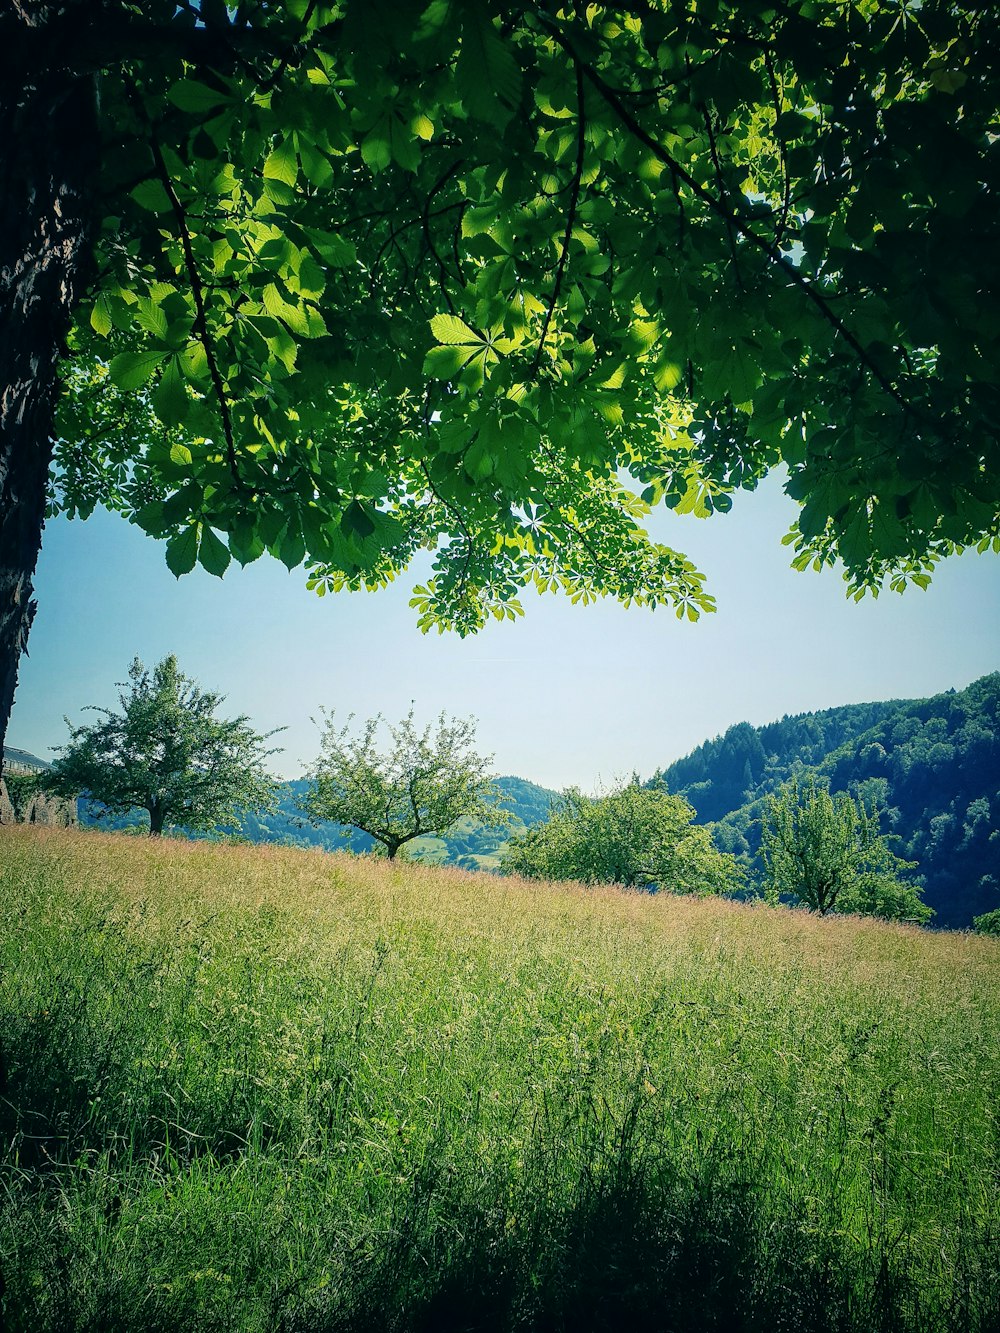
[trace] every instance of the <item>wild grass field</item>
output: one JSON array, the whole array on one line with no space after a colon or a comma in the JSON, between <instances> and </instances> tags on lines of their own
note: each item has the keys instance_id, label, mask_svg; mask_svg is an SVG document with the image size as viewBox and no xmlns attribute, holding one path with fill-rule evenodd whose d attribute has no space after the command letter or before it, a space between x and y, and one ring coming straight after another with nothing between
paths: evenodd
<instances>
[{"instance_id":1,"label":"wild grass field","mask_svg":"<svg viewBox=\"0 0 1000 1333\"><path fill-rule=\"evenodd\" d=\"M1000 945L988 939L724 902L551 886L344 856L14 827L0 839L0 1325L7 1330L280 1330L284 1333L375 1330L857 1330L986 1333L1000 1326Z\"/></svg>"}]
</instances>

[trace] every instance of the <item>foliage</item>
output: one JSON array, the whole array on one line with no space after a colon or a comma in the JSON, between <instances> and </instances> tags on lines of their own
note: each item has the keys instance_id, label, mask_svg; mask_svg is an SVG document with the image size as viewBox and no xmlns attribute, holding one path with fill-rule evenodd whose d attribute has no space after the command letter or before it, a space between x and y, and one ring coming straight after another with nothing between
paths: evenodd
<instances>
[{"instance_id":1,"label":"foliage","mask_svg":"<svg viewBox=\"0 0 1000 1333\"><path fill-rule=\"evenodd\" d=\"M647 788L635 780L606 796L592 799L570 788L552 808L548 821L511 840L502 855L503 870L533 878L615 884L683 893L724 893L734 891L742 881L734 859L715 850L708 830L692 825L692 806L661 788Z\"/></svg>"},{"instance_id":2,"label":"foliage","mask_svg":"<svg viewBox=\"0 0 1000 1333\"><path fill-rule=\"evenodd\" d=\"M3 773L3 781L7 791L15 817L19 821L23 820L33 798L44 786L43 775L36 773L19 773L7 771Z\"/></svg>"},{"instance_id":3,"label":"foliage","mask_svg":"<svg viewBox=\"0 0 1000 1333\"><path fill-rule=\"evenodd\" d=\"M703 517L782 462L802 511L791 535L797 567L843 560L853 592L926 579L936 559L964 545L998 541L998 349L987 292L1000 281L995 126L1000 17L994 7L831 0L775 6L426 4L345 4L240 0L237 4L73 2L56 33L18 34L26 68L58 36L69 72L101 70L101 164L95 190L96 281L78 312L57 450L54 508L82 514L106 502L167 543L167 563L179 576L199 564L214 575L269 551L291 567L304 563L316 591L386 583L422 548L435 551L433 575L413 594L421 624L476 629L488 615L513 616L523 586L673 606L693 619L712 603L689 561L646 537L642 522L654 503Z\"/></svg>"},{"instance_id":4,"label":"foliage","mask_svg":"<svg viewBox=\"0 0 1000 1333\"><path fill-rule=\"evenodd\" d=\"M787 897L822 915L834 910L918 922L927 921L933 912L922 903L919 888L900 879L901 872L915 868L915 863L904 862L893 853L879 830L879 813L843 791L833 796L810 775L802 784L794 778L766 801L762 832L765 896L772 902Z\"/></svg>"},{"instance_id":5,"label":"foliage","mask_svg":"<svg viewBox=\"0 0 1000 1333\"><path fill-rule=\"evenodd\" d=\"M986 935L1000 936L1000 908L975 917L973 921L973 928L978 933Z\"/></svg>"},{"instance_id":6,"label":"foliage","mask_svg":"<svg viewBox=\"0 0 1000 1333\"><path fill-rule=\"evenodd\" d=\"M463 816L447 831L438 835L424 835L412 841L411 852L421 861L435 860L467 869L496 869L499 865L499 854L511 835L544 820L557 793L517 777L507 776L490 780L499 807L510 815L509 823L498 825ZM276 804L273 810L240 809L234 819L236 835L244 842L336 851L370 852L380 845L367 834L329 820L305 818L301 806L312 785L309 780L302 778L276 784ZM145 813L137 810L113 815L98 803L83 799L78 802L80 825L132 832L148 823ZM195 837L205 836L192 829L177 830Z\"/></svg>"},{"instance_id":7,"label":"foliage","mask_svg":"<svg viewBox=\"0 0 1000 1333\"><path fill-rule=\"evenodd\" d=\"M429 725L418 731L412 708L402 721L388 727L392 745L387 753L377 750L377 738L383 720L380 714L364 723L357 735L352 734L351 718L339 729L332 714L324 714L320 754L313 771L312 784L300 806L311 819L326 820L356 828L382 845L391 860L404 845L424 835L444 833L464 816L500 827L510 818L500 807L488 773L493 756L481 756L474 750L475 720L448 718L442 711L435 730Z\"/></svg>"},{"instance_id":8,"label":"foliage","mask_svg":"<svg viewBox=\"0 0 1000 1333\"><path fill-rule=\"evenodd\" d=\"M899 700L866 704L850 705L785 718L758 728L741 721L659 772L654 780L663 780L670 790L683 795L695 807L699 822L717 821L763 791L774 790L799 767L820 764L832 751L866 733L902 706Z\"/></svg>"},{"instance_id":9,"label":"foliage","mask_svg":"<svg viewBox=\"0 0 1000 1333\"><path fill-rule=\"evenodd\" d=\"M696 807L699 821L718 820L713 829L717 843L749 865L757 863L764 799L797 773L803 780L810 771L833 791L845 791L880 805L903 858L918 862L937 924L968 928L974 915L995 905L1000 884L997 874L1000 844L1000 675L994 672L960 691L950 690L931 698L849 706L791 717L757 728L742 723L663 770L664 781Z\"/></svg>"},{"instance_id":10,"label":"foliage","mask_svg":"<svg viewBox=\"0 0 1000 1333\"><path fill-rule=\"evenodd\" d=\"M87 793L112 814L124 814L140 807L148 812L150 835L159 835L166 824L205 830L233 823L239 806L274 807L275 783L264 771L265 760L275 751L264 748L267 737L253 731L244 715L227 721L214 716L224 696L204 690L179 670L176 656L168 655L150 673L136 657L129 670L129 682L121 685L121 713L97 707L104 720L93 725L72 728L70 740L44 777L45 789L72 797Z\"/></svg>"},{"instance_id":11,"label":"foliage","mask_svg":"<svg viewBox=\"0 0 1000 1333\"><path fill-rule=\"evenodd\" d=\"M0 859L0 995L5 1083L0 1105L0 1242L4 1327L34 1333L190 1329L229 1333L556 1329L770 1333L988 1333L997 1318L1000 1147L995 1126L1000 1010L997 942L964 934L916 932L850 917L825 921L723 901L592 891L300 852L9 829Z\"/></svg>"}]
</instances>

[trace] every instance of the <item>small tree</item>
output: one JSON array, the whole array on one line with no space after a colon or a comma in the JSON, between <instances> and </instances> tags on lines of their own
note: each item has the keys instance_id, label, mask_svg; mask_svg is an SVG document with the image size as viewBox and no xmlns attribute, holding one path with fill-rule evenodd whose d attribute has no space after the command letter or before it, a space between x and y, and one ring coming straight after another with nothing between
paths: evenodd
<instances>
[{"instance_id":1,"label":"small tree","mask_svg":"<svg viewBox=\"0 0 1000 1333\"><path fill-rule=\"evenodd\" d=\"M973 917L973 928L977 933L1000 937L1000 909L994 909L986 913Z\"/></svg>"},{"instance_id":2,"label":"small tree","mask_svg":"<svg viewBox=\"0 0 1000 1333\"><path fill-rule=\"evenodd\" d=\"M45 789L69 796L84 792L103 804L109 815L144 807L150 815L150 836L159 836L167 823L205 831L232 824L237 807L273 810L277 802L276 784L264 771L265 760L276 751L264 748L268 736L254 732L245 716L223 721L214 715L225 696L201 690L197 683L180 672L176 657L170 654L149 672L137 657L129 668L129 682L120 684L121 713L95 707L104 719L95 725L72 728L70 740L44 778Z\"/></svg>"},{"instance_id":3,"label":"small tree","mask_svg":"<svg viewBox=\"0 0 1000 1333\"><path fill-rule=\"evenodd\" d=\"M761 851L765 867L764 896L775 902L784 897L804 904L822 916L834 910L923 923L934 913L921 900L919 887L901 878L902 873L916 866L894 855L880 831L878 809L844 792L833 794L811 775L803 786L794 778L766 801L763 819Z\"/></svg>"},{"instance_id":4,"label":"small tree","mask_svg":"<svg viewBox=\"0 0 1000 1333\"><path fill-rule=\"evenodd\" d=\"M656 888L681 893L727 893L741 887L741 872L734 858L715 849L708 829L691 823L695 811L683 798L669 793L662 785L643 787L635 779L617 791L600 798L587 797L574 788L566 791L546 822L513 839L503 856L503 870L533 878L615 883L629 887Z\"/></svg>"},{"instance_id":5,"label":"small tree","mask_svg":"<svg viewBox=\"0 0 1000 1333\"><path fill-rule=\"evenodd\" d=\"M403 845L423 835L444 833L465 815L497 828L509 821L509 815L497 805L498 795L488 775L493 756L482 756L474 750L475 720L448 719L442 712L435 729L429 725L419 732L412 708L400 723L387 726L392 743L388 753L377 749L377 736L384 719L379 714L364 723L359 734L351 734L352 715L343 727L337 727L332 713L323 715L321 750L312 773L312 785L300 805L312 821L329 820L363 831L384 846L388 859L393 859Z\"/></svg>"}]
</instances>

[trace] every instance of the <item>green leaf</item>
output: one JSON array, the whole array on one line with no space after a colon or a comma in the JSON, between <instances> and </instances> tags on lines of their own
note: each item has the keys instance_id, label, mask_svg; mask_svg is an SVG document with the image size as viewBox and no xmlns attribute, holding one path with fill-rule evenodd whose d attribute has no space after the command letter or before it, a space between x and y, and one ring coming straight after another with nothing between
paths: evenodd
<instances>
[{"instance_id":1,"label":"green leaf","mask_svg":"<svg viewBox=\"0 0 1000 1333\"><path fill-rule=\"evenodd\" d=\"M872 545L868 522L865 515L859 514L854 516L839 535L837 544L840 555L849 568L862 567L872 554Z\"/></svg>"},{"instance_id":2,"label":"green leaf","mask_svg":"<svg viewBox=\"0 0 1000 1333\"><path fill-rule=\"evenodd\" d=\"M339 234L309 228L306 232L320 258L328 265L338 268L347 268L357 261L357 251L353 242Z\"/></svg>"},{"instance_id":3,"label":"green leaf","mask_svg":"<svg viewBox=\"0 0 1000 1333\"><path fill-rule=\"evenodd\" d=\"M360 148L362 159L371 170L376 173L388 168L392 160L391 126L388 114L381 118L362 140Z\"/></svg>"},{"instance_id":4,"label":"green leaf","mask_svg":"<svg viewBox=\"0 0 1000 1333\"><path fill-rule=\"evenodd\" d=\"M476 482L483 481L494 473L496 466L496 459L489 451L481 439L468 448L463 460L463 466L471 478Z\"/></svg>"},{"instance_id":5,"label":"green leaf","mask_svg":"<svg viewBox=\"0 0 1000 1333\"><path fill-rule=\"evenodd\" d=\"M105 337L110 333L113 325L106 297L101 296L96 300L91 310L90 319L91 328L100 336Z\"/></svg>"},{"instance_id":6,"label":"green leaf","mask_svg":"<svg viewBox=\"0 0 1000 1333\"><path fill-rule=\"evenodd\" d=\"M711 400L719 400L727 396L737 405L752 401L754 393L762 380L762 374L757 363L741 343L726 349L705 367L702 379L702 387Z\"/></svg>"},{"instance_id":7,"label":"green leaf","mask_svg":"<svg viewBox=\"0 0 1000 1333\"><path fill-rule=\"evenodd\" d=\"M298 176L298 165L293 136L289 136L273 149L266 159L263 168L263 177L280 181L289 186L294 186Z\"/></svg>"},{"instance_id":8,"label":"green leaf","mask_svg":"<svg viewBox=\"0 0 1000 1333\"><path fill-rule=\"evenodd\" d=\"M228 100L229 94L192 79L185 78L176 82L168 91L167 95L170 101L181 110L191 113L203 113L217 108Z\"/></svg>"},{"instance_id":9,"label":"green leaf","mask_svg":"<svg viewBox=\"0 0 1000 1333\"><path fill-rule=\"evenodd\" d=\"M265 549L264 544L257 535L255 526L251 520L237 520L233 525L229 535L229 548L232 555L243 567L251 563L262 555Z\"/></svg>"},{"instance_id":10,"label":"green leaf","mask_svg":"<svg viewBox=\"0 0 1000 1333\"><path fill-rule=\"evenodd\" d=\"M134 187L131 193L132 197L142 208L154 213L162 213L170 211L172 205L164 185L159 179L151 178Z\"/></svg>"},{"instance_id":11,"label":"green leaf","mask_svg":"<svg viewBox=\"0 0 1000 1333\"><path fill-rule=\"evenodd\" d=\"M138 509L131 517L131 521L149 534L155 536L161 535L161 531L165 521L163 501L150 501Z\"/></svg>"},{"instance_id":12,"label":"green leaf","mask_svg":"<svg viewBox=\"0 0 1000 1333\"><path fill-rule=\"evenodd\" d=\"M207 354L201 341L191 341L180 355L179 360L181 368L186 376L196 384L209 378L209 370Z\"/></svg>"},{"instance_id":13,"label":"green leaf","mask_svg":"<svg viewBox=\"0 0 1000 1333\"><path fill-rule=\"evenodd\" d=\"M230 564L231 558L230 553L227 547L207 524L203 524L201 528L201 539L198 555L198 561L207 572L221 578Z\"/></svg>"},{"instance_id":14,"label":"green leaf","mask_svg":"<svg viewBox=\"0 0 1000 1333\"><path fill-rule=\"evenodd\" d=\"M140 297L136 303L135 310L135 320L144 330L160 340L166 339L168 324L166 315L160 306L154 301L145 297Z\"/></svg>"},{"instance_id":15,"label":"green leaf","mask_svg":"<svg viewBox=\"0 0 1000 1333\"><path fill-rule=\"evenodd\" d=\"M670 358L664 357L657 362L654 372L654 381L658 390L663 393L667 393L673 390L681 381L683 374L682 367Z\"/></svg>"},{"instance_id":16,"label":"green leaf","mask_svg":"<svg viewBox=\"0 0 1000 1333\"><path fill-rule=\"evenodd\" d=\"M401 122L396 115L392 114L389 119L389 134L393 159L406 170L414 173L418 170L420 162L420 151L418 143L406 125Z\"/></svg>"},{"instance_id":17,"label":"green leaf","mask_svg":"<svg viewBox=\"0 0 1000 1333\"><path fill-rule=\"evenodd\" d=\"M469 345L479 347L483 345L481 337L459 318L453 315L444 313L433 316L430 322L431 331L440 343L448 345Z\"/></svg>"},{"instance_id":18,"label":"green leaf","mask_svg":"<svg viewBox=\"0 0 1000 1333\"><path fill-rule=\"evenodd\" d=\"M330 517L314 505L306 505L301 512L302 528L308 554L315 561L330 560L335 550Z\"/></svg>"},{"instance_id":19,"label":"green leaf","mask_svg":"<svg viewBox=\"0 0 1000 1333\"><path fill-rule=\"evenodd\" d=\"M299 305L294 305L286 301L275 284L271 283L266 286L262 294L263 303L267 312L284 323L292 333L307 337L312 336L312 331L308 315Z\"/></svg>"},{"instance_id":20,"label":"green leaf","mask_svg":"<svg viewBox=\"0 0 1000 1333\"><path fill-rule=\"evenodd\" d=\"M197 560L198 542L198 524L193 524L168 541L166 549L166 562L171 571L178 577L193 570Z\"/></svg>"},{"instance_id":21,"label":"green leaf","mask_svg":"<svg viewBox=\"0 0 1000 1333\"><path fill-rule=\"evenodd\" d=\"M322 268L312 255L307 253L303 257L298 276L299 289L302 294L314 300L319 298L325 289L326 277Z\"/></svg>"},{"instance_id":22,"label":"green leaf","mask_svg":"<svg viewBox=\"0 0 1000 1333\"><path fill-rule=\"evenodd\" d=\"M303 536L301 524L297 516L293 515L282 531L274 547L274 553L290 571L301 564L305 556L305 541Z\"/></svg>"},{"instance_id":23,"label":"green leaf","mask_svg":"<svg viewBox=\"0 0 1000 1333\"><path fill-rule=\"evenodd\" d=\"M341 519L341 527L346 536L355 538L363 542L375 532L375 524L362 503L355 499L346 508Z\"/></svg>"},{"instance_id":24,"label":"green leaf","mask_svg":"<svg viewBox=\"0 0 1000 1333\"><path fill-rule=\"evenodd\" d=\"M150 379L156 369L166 359L167 353L159 351L122 352L111 360L109 370L112 381L120 388L126 391L133 391L138 389Z\"/></svg>"},{"instance_id":25,"label":"green leaf","mask_svg":"<svg viewBox=\"0 0 1000 1333\"><path fill-rule=\"evenodd\" d=\"M521 84L521 71L511 47L502 39L487 9L478 5L470 5L466 10L463 23L461 49L456 69L456 86L469 114L478 119L507 121L520 102Z\"/></svg>"},{"instance_id":26,"label":"green leaf","mask_svg":"<svg viewBox=\"0 0 1000 1333\"><path fill-rule=\"evenodd\" d=\"M462 369L470 354L468 345L461 346L441 346L433 348L428 352L423 365L424 374L436 379L449 380Z\"/></svg>"},{"instance_id":27,"label":"green leaf","mask_svg":"<svg viewBox=\"0 0 1000 1333\"><path fill-rule=\"evenodd\" d=\"M426 115L419 113L411 121L410 128L412 133L423 140L428 141L432 139L434 132L434 124Z\"/></svg>"},{"instance_id":28,"label":"green leaf","mask_svg":"<svg viewBox=\"0 0 1000 1333\"><path fill-rule=\"evenodd\" d=\"M181 370L179 357L172 356L153 395L153 406L157 415L164 425L170 427L179 425L184 421L192 405Z\"/></svg>"}]
</instances>

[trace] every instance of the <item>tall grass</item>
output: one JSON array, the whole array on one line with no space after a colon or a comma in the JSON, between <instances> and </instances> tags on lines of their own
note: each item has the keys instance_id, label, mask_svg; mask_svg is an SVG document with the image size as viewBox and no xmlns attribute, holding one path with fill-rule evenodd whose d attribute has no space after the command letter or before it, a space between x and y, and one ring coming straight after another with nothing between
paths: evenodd
<instances>
[{"instance_id":1,"label":"tall grass","mask_svg":"<svg viewBox=\"0 0 1000 1333\"><path fill-rule=\"evenodd\" d=\"M73 831L10 829L0 843L0 1325L12 1330L442 1330L923 1330L1000 1331L1000 945L995 941L739 904L583 890L306 852L134 840Z\"/></svg>"}]
</instances>

